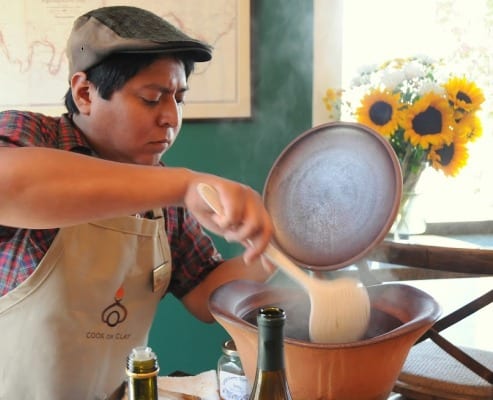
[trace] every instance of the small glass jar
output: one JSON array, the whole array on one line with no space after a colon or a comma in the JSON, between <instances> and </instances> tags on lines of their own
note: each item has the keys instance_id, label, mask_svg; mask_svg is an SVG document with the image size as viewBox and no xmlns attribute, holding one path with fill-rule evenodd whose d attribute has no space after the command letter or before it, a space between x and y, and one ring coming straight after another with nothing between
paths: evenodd
<instances>
[{"instance_id":1,"label":"small glass jar","mask_svg":"<svg viewBox=\"0 0 493 400\"><path fill-rule=\"evenodd\" d=\"M244 373L239 356L234 341L230 339L224 342L222 346L222 354L218 361L217 368L217 372L220 398L223 400L248 400L250 392L250 387L247 379Z\"/></svg>"}]
</instances>

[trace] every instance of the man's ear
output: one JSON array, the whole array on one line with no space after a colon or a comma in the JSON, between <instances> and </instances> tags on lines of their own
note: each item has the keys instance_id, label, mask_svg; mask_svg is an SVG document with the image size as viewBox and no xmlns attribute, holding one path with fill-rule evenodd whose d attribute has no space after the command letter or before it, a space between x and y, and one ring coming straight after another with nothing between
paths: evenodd
<instances>
[{"instance_id":1,"label":"man's ear","mask_svg":"<svg viewBox=\"0 0 493 400\"><path fill-rule=\"evenodd\" d=\"M75 103L78 109L81 114L89 114L91 106L91 97L90 92L93 87L92 83L87 80L87 75L83 72L76 72L72 77L70 82L71 86L72 96Z\"/></svg>"}]
</instances>

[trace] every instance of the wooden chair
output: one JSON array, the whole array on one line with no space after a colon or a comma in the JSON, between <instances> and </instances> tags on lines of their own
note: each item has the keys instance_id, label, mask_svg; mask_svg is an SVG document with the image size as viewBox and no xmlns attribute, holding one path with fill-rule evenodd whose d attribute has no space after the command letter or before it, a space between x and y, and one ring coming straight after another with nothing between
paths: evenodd
<instances>
[{"instance_id":1,"label":"wooden chair","mask_svg":"<svg viewBox=\"0 0 493 400\"><path fill-rule=\"evenodd\" d=\"M411 350L395 386L394 391L403 395L406 399L421 400L464 400L468 399L493 400L493 352L455 345L444 337L440 332L455 324L459 324L465 318L493 302L493 288L438 320L433 327L422 336ZM420 236L417 241L407 240L399 241L385 240L368 256L367 260L433 271L479 276L493 275L493 249L484 249L441 237L429 236ZM368 266L368 262L358 263L360 276L367 283L376 283L375 275ZM493 323L493 312L490 319ZM493 328L491 336L493 342Z\"/></svg>"}]
</instances>

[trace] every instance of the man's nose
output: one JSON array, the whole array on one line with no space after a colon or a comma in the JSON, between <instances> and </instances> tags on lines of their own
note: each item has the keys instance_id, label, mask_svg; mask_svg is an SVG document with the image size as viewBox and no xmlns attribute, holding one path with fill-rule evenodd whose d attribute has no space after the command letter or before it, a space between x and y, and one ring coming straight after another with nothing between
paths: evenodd
<instances>
[{"instance_id":1,"label":"man's nose","mask_svg":"<svg viewBox=\"0 0 493 400\"><path fill-rule=\"evenodd\" d=\"M169 99L161 106L158 118L158 122L159 126L168 126L173 128L178 126L182 117L182 113L181 106L177 103L175 99Z\"/></svg>"}]
</instances>

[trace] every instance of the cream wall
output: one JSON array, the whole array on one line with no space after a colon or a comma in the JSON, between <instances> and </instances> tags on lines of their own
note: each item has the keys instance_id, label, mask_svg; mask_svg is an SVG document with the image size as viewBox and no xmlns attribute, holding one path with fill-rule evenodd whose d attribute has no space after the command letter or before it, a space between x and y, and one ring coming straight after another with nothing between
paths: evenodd
<instances>
[{"instance_id":1,"label":"cream wall","mask_svg":"<svg viewBox=\"0 0 493 400\"><path fill-rule=\"evenodd\" d=\"M322 99L325 93L326 89L330 87L337 88L341 87L341 79L342 73L341 69L342 59L342 34L343 12L343 0L314 0L313 52L313 94L312 123L314 126L329 121Z\"/></svg>"}]
</instances>

